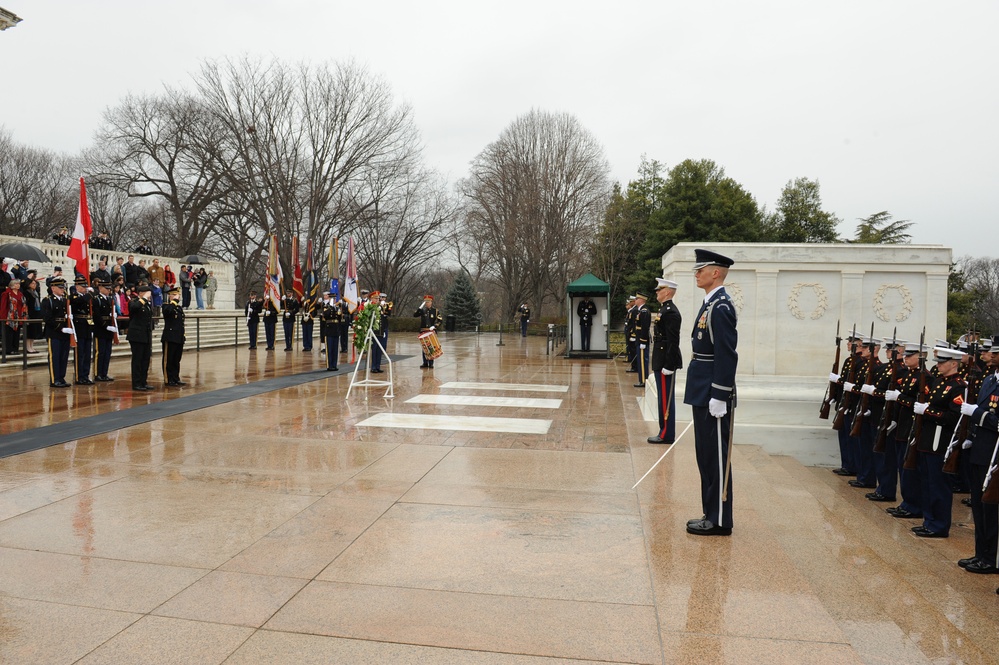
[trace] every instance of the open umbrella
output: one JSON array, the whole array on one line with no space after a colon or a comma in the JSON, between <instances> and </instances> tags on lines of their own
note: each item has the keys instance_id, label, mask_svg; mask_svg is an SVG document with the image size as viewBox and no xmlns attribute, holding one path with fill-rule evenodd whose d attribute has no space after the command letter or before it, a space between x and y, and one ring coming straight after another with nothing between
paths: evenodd
<instances>
[{"instance_id":1,"label":"open umbrella","mask_svg":"<svg viewBox=\"0 0 999 665\"><path fill-rule=\"evenodd\" d=\"M49 263L52 261L42 251L35 246L19 242L0 245L0 256L7 258L13 258L19 260L26 260L45 263Z\"/></svg>"},{"instance_id":2,"label":"open umbrella","mask_svg":"<svg viewBox=\"0 0 999 665\"><path fill-rule=\"evenodd\" d=\"M205 262L199 255L193 254L192 255L188 255L180 259L180 264L204 264Z\"/></svg>"}]
</instances>

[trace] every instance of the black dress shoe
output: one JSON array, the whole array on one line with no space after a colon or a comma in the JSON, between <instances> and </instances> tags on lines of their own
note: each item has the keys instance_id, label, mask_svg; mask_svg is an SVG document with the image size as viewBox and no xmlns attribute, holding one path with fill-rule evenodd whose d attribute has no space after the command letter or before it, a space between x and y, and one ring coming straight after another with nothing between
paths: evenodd
<instances>
[{"instance_id":1,"label":"black dress shoe","mask_svg":"<svg viewBox=\"0 0 999 665\"><path fill-rule=\"evenodd\" d=\"M251 350L256 350L257 347L255 346L249 346L248 349Z\"/></svg>"},{"instance_id":2,"label":"black dress shoe","mask_svg":"<svg viewBox=\"0 0 999 665\"><path fill-rule=\"evenodd\" d=\"M980 560L967 564L965 571L978 574L995 574L999 573L999 568L985 561Z\"/></svg>"},{"instance_id":3,"label":"black dress shoe","mask_svg":"<svg viewBox=\"0 0 999 665\"><path fill-rule=\"evenodd\" d=\"M100 376L96 376L93 381L100 382L108 382L110 379L106 377Z\"/></svg>"},{"instance_id":4,"label":"black dress shoe","mask_svg":"<svg viewBox=\"0 0 999 665\"><path fill-rule=\"evenodd\" d=\"M879 502L892 502L896 500L896 497L888 497L880 494L876 492L872 492L865 495L867 499L872 501Z\"/></svg>"},{"instance_id":5,"label":"black dress shoe","mask_svg":"<svg viewBox=\"0 0 999 665\"><path fill-rule=\"evenodd\" d=\"M177 386L182 387L188 385L186 382L181 381L177 381L176 384Z\"/></svg>"},{"instance_id":6,"label":"black dress shoe","mask_svg":"<svg viewBox=\"0 0 999 665\"><path fill-rule=\"evenodd\" d=\"M894 517L898 518L909 519L915 518L920 519L922 518L922 514L917 514L901 508L896 508L894 509L886 509L886 513L887 512Z\"/></svg>"},{"instance_id":7,"label":"black dress shoe","mask_svg":"<svg viewBox=\"0 0 999 665\"><path fill-rule=\"evenodd\" d=\"M334 368L327 368L327 371L337 371L337 367L332 367Z\"/></svg>"},{"instance_id":8,"label":"black dress shoe","mask_svg":"<svg viewBox=\"0 0 999 665\"><path fill-rule=\"evenodd\" d=\"M430 366L426 363L420 365L420 368L427 368Z\"/></svg>"},{"instance_id":9,"label":"black dress shoe","mask_svg":"<svg viewBox=\"0 0 999 665\"><path fill-rule=\"evenodd\" d=\"M58 382L50 383L50 387L64 388L71 387L70 384L64 381L56 381Z\"/></svg>"},{"instance_id":10,"label":"black dress shoe","mask_svg":"<svg viewBox=\"0 0 999 665\"><path fill-rule=\"evenodd\" d=\"M969 564L980 561L977 557L971 557L958 560L957 565L962 568L966 568Z\"/></svg>"},{"instance_id":11,"label":"black dress shoe","mask_svg":"<svg viewBox=\"0 0 999 665\"><path fill-rule=\"evenodd\" d=\"M702 516L701 518L697 518L693 519L687 521L687 526L693 525L706 519L706 516Z\"/></svg>"},{"instance_id":12,"label":"black dress shoe","mask_svg":"<svg viewBox=\"0 0 999 665\"><path fill-rule=\"evenodd\" d=\"M132 389L134 391L145 391L148 389L144 386L133 386Z\"/></svg>"},{"instance_id":13,"label":"black dress shoe","mask_svg":"<svg viewBox=\"0 0 999 665\"><path fill-rule=\"evenodd\" d=\"M653 437L648 437L647 442L651 444L671 444L675 442L672 440L667 440L657 436Z\"/></svg>"},{"instance_id":14,"label":"black dress shoe","mask_svg":"<svg viewBox=\"0 0 999 665\"><path fill-rule=\"evenodd\" d=\"M848 482L851 487L860 488L875 488L877 485L871 485L863 483L860 481L855 479Z\"/></svg>"},{"instance_id":15,"label":"black dress shoe","mask_svg":"<svg viewBox=\"0 0 999 665\"><path fill-rule=\"evenodd\" d=\"M380 369L373 369L372 368L371 373L382 373L384 372Z\"/></svg>"},{"instance_id":16,"label":"black dress shoe","mask_svg":"<svg viewBox=\"0 0 999 665\"><path fill-rule=\"evenodd\" d=\"M949 534L934 532L925 528L919 531L914 531L914 533L917 537L926 538L947 538Z\"/></svg>"},{"instance_id":17,"label":"black dress shoe","mask_svg":"<svg viewBox=\"0 0 999 665\"><path fill-rule=\"evenodd\" d=\"M843 468L833 470L834 474L842 476L855 476L857 473Z\"/></svg>"},{"instance_id":18,"label":"black dress shoe","mask_svg":"<svg viewBox=\"0 0 999 665\"><path fill-rule=\"evenodd\" d=\"M972 502L970 497L966 497L966 498L961 499L961 504L965 506L970 507L972 506Z\"/></svg>"},{"instance_id":19,"label":"black dress shoe","mask_svg":"<svg viewBox=\"0 0 999 665\"><path fill-rule=\"evenodd\" d=\"M642 383L638 383L633 385L633 387L640 388L644 388L646 384Z\"/></svg>"},{"instance_id":20,"label":"black dress shoe","mask_svg":"<svg viewBox=\"0 0 999 665\"><path fill-rule=\"evenodd\" d=\"M627 370L626 369L626 373L638 373L637 370L631 369Z\"/></svg>"},{"instance_id":21,"label":"black dress shoe","mask_svg":"<svg viewBox=\"0 0 999 665\"><path fill-rule=\"evenodd\" d=\"M272 346L268 346L264 348L266 349L265 350L271 351L269 350L274 350L274 347Z\"/></svg>"},{"instance_id":22,"label":"black dress shoe","mask_svg":"<svg viewBox=\"0 0 999 665\"><path fill-rule=\"evenodd\" d=\"M686 531L692 535L715 536L726 536L731 535L732 527L723 527L713 524L710 520L702 519L687 524Z\"/></svg>"}]
</instances>

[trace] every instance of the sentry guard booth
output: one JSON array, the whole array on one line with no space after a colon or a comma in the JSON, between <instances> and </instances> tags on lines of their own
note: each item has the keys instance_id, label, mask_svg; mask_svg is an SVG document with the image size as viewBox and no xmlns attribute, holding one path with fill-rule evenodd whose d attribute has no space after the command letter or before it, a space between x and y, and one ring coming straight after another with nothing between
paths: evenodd
<instances>
[{"instance_id":1,"label":"sentry guard booth","mask_svg":"<svg viewBox=\"0 0 999 665\"><path fill-rule=\"evenodd\" d=\"M609 314L610 284L601 280L589 272L567 286L567 317L568 339L566 358L611 358L609 342ZM590 341L590 351L586 352L582 351L581 338L577 309L582 300L588 295L597 307L597 314L594 318Z\"/></svg>"}]
</instances>

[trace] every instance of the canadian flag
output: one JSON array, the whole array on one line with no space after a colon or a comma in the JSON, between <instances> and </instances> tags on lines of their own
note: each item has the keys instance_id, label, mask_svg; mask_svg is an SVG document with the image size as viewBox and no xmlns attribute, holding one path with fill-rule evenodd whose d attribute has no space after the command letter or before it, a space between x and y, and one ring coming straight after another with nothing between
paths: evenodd
<instances>
[{"instance_id":1,"label":"canadian flag","mask_svg":"<svg viewBox=\"0 0 999 665\"><path fill-rule=\"evenodd\" d=\"M66 256L75 260L75 270L87 279L88 283L90 274L89 267L89 241L92 231L91 219L87 202L84 178L80 176L80 199L76 224L72 236L72 240Z\"/></svg>"}]
</instances>

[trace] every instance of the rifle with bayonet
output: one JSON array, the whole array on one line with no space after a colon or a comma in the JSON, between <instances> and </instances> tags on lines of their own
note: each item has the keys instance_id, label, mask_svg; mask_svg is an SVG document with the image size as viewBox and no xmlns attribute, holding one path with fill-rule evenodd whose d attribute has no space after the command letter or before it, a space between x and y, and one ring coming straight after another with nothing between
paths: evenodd
<instances>
[{"instance_id":1,"label":"rifle with bayonet","mask_svg":"<svg viewBox=\"0 0 999 665\"><path fill-rule=\"evenodd\" d=\"M995 479L998 474L996 462L997 458L997 452L999 452L999 441L997 441L983 485L983 492L981 500L984 503L993 504L999 504L999 480Z\"/></svg>"},{"instance_id":2,"label":"rifle with bayonet","mask_svg":"<svg viewBox=\"0 0 999 665\"><path fill-rule=\"evenodd\" d=\"M844 390L841 396L835 418L833 420L832 429L837 431L842 428L846 413L853 404L849 398L851 394ZM854 324L851 340L848 340L848 348L850 367L849 375L847 381L855 384L857 368L857 358L853 351L852 343L856 338L856 324Z\"/></svg>"},{"instance_id":3,"label":"rifle with bayonet","mask_svg":"<svg viewBox=\"0 0 999 665\"><path fill-rule=\"evenodd\" d=\"M968 438L970 419L962 413L947 448L942 469L944 473L957 474L959 470L959 459L964 443ZM970 332L968 337L974 340L970 342L968 357L965 367L965 372L967 383L963 397L959 396L952 401L959 406L966 402L977 404L980 382L975 381L978 385L972 391L972 373L975 369L978 346L977 333Z\"/></svg>"},{"instance_id":4,"label":"rifle with bayonet","mask_svg":"<svg viewBox=\"0 0 999 665\"><path fill-rule=\"evenodd\" d=\"M850 433L850 437L860 437L864 421L868 413L870 395L865 392L860 399L860 403L854 418ZM871 323L871 333L867 345L869 351L865 379L863 385L871 385L873 378L873 370L877 363L875 352L876 343L873 336L874 330L874 322Z\"/></svg>"},{"instance_id":5,"label":"rifle with bayonet","mask_svg":"<svg viewBox=\"0 0 999 665\"><path fill-rule=\"evenodd\" d=\"M838 383L834 381L830 380L824 398L820 407L819 415L820 419L828 419L832 402L840 392ZM835 340L836 350L835 357L831 371L831 374L838 374L840 367L841 340L840 333L840 321L838 320Z\"/></svg>"},{"instance_id":6,"label":"rifle with bayonet","mask_svg":"<svg viewBox=\"0 0 999 665\"><path fill-rule=\"evenodd\" d=\"M918 442L921 436L923 420L922 414L915 414L903 466L904 470L915 470L918 466ZM923 347L925 340L925 326L920 336L917 394L915 403L926 403L926 381L927 373L925 369L925 359L923 355Z\"/></svg>"}]
</instances>

